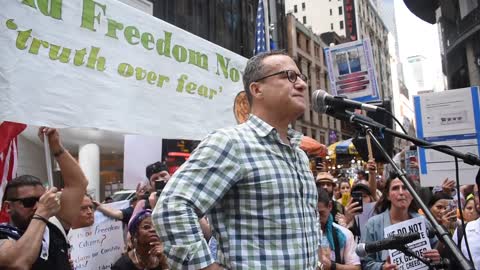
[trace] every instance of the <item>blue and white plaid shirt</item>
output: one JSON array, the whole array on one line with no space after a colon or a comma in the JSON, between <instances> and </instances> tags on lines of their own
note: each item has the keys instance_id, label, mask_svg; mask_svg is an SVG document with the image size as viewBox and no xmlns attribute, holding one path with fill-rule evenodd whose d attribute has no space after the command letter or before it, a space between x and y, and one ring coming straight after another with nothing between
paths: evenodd
<instances>
[{"instance_id":1,"label":"blue and white plaid shirt","mask_svg":"<svg viewBox=\"0 0 480 270\"><path fill-rule=\"evenodd\" d=\"M317 265L318 223L316 186L306 155L299 147L302 134L291 129L288 132L290 145L283 143L276 129L255 116L251 116L246 123L212 133L200 144L189 159L171 178L162 193L153 213L153 221L164 245L164 251L172 269L200 269L214 262L207 243L203 237L197 218L207 213L213 229L213 233L218 242L217 262L229 269L315 269Z\"/></svg>"}]
</instances>

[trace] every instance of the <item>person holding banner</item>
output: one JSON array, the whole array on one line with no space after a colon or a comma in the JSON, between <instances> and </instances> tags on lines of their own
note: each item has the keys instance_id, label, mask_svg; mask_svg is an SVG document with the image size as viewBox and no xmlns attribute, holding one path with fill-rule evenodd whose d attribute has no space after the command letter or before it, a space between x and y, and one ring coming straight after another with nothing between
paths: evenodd
<instances>
[{"instance_id":1,"label":"person holding banner","mask_svg":"<svg viewBox=\"0 0 480 270\"><path fill-rule=\"evenodd\" d=\"M318 223L316 186L307 156L300 146L302 134L290 128L289 124L303 114L306 108L307 79L299 70L293 59L283 52L273 51L258 54L248 61L243 76L244 87L251 106L251 114L247 122L234 127L222 129L212 133L204 139L186 162L179 168L166 185L154 209L153 219L164 246L170 268L175 269L291 269L313 270L317 268ZM212 258L207 241L203 237L198 219L207 214L213 231L213 235L218 242L217 261Z\"/></svg>"},{"instance_id":2,"label":"person holding banner","mask_svg":"<svg viewBox=\"0 0 480 270\"><path fill-rule=\"evenodd\" d=\"M400 223L413 218L422 217L429 228L431 232L432 228L423 216L421 216L417 213L415 204L412 202L413 198L403 184L394 173L390 173L388 180L387 178L385 191L382 195L376 206L376 211L378 214L369 219L366 225L366 233L361 236L361 242L364 243L379 241L384 239L384 229L394 224ZM387 250L370 254L362 260L362 269L369 270L382 270L397 269L397 265L391 261ZM422 256L428 260L435 262L440 262L440 255L437 249L430 249L423 252ZM435 236L429 237L430 233L427 233L431 247L435 247L438 241Z\"/></svg>"},{"instance_id":3,"label":"person holding banner","mask_svg":"<svg viewBox=\"0 0 480 270\"><path fill-rule=\"evenodd\" d=\"M88 182L76 160L62 147L58 130L41 127L39 131L39 137L43 140L43 133L47 135L51 151L59 165L65 185L60 196L55 187L46 189L37 177L29 175L18 176L10 181L6 186L3 204L11 220L11 224L4 224L0 226L0 269L62 269L72 269L68 257L69 248L62 225L54 225L51 220L56 218L69 227L79 215L80 207Z\"/></svg>"}]
</instances>

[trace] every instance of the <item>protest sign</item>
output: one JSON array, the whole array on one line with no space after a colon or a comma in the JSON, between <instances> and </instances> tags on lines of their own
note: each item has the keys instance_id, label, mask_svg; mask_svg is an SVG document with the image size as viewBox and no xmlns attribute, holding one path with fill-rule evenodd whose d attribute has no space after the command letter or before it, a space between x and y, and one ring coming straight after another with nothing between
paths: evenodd
<instances>
[{"instance_id":1,"label":"protest sign","mask_svg":"<svg viewBox=\"0 0 480 270\"><path fill-rule=\"evenodd\" d=\"M0 120L7 120L40 126L92 128L128 133L159 136L165 138L200 139L215 129L235 124L233 106L236 95L243 89L241 74L246 63L245 58L192 34L115 0L52 0L48 1L32 0L13 0L4 2L0 11L0 109Z\"/></svg>"},{"instance_id":2,"label":"protest sign","mask_svg":"<svg viewBox=\"0 0 480 270\"><path fill-rule=\"evenodd\" d=\"M432 249L431 248L426 227L425 219L422 217L418 217L416 218L410 219L403 222L397 223L384 228L384 234L385 238L393 235L402 234L412 233L416 232L420 233L421 238L406 245L418 256L421 258L423 251ZM420 261L414 257L408 256L401 252L397 250L389 250L389 255L392 263L397 264L399 270L411 270L428 269L428 267Z\"/></svg>"},{"instance_id":3,"label":"protest sign","mask_svg":"<svg viewBox=\"0 0 480 270\"><path fill-rule=\"evenodd\" d=\"M95 223L89 227L70 230L68 234L68 240L71 246L71 258L74 264L74 270L91 269L97 269L106 270L110 269L112 264L116 262L124 251L124 242L123 225L121 221L117 221L107 217L98 211L95 211ZM128 207L128 201L123 201L106 205L109 207L120 209Z\"/></svg>"}]
</instances>

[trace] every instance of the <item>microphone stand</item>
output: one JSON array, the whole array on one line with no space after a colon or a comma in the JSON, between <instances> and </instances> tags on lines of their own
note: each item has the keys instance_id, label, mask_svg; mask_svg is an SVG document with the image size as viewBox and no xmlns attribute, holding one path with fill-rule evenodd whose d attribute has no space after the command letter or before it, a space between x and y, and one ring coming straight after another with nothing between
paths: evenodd
<instances>
[{"instance_id":1,"label":"microphone stand","mask_svg":"<svg viewBox=\"0 0 480 270\"><path fill-rule=\"evenodd\" d=\"M347 111L339 112L333 108L334 112L330 111L331 115L339 119L350 121L348 122L358 125L364 133L368 133L377 148L392 166L405 186L412 196L415 201L422 210L429 221L435 230L437 236L447 247L452 253L452 254L459 263L462 269L469 270L475 269L469 261L464 256L450 237L448 232L438 223L430 211L415 191L413 187L407 179L405 171L399 168L398 166L389 155L375 136L372 130L372 127L379 130L381 132L386 132L394 136L402 138L412 142L418 146L432 146L435 144L422 140L418 139L408 135L400 133L388 128L381 124L367 117L363 116ZM471 153L465 154L459 152L451 149L441 148L433 148L436 150L461 159L466 163L472 165L480 165L480 159Z\"/></svg>"}]
</instances>

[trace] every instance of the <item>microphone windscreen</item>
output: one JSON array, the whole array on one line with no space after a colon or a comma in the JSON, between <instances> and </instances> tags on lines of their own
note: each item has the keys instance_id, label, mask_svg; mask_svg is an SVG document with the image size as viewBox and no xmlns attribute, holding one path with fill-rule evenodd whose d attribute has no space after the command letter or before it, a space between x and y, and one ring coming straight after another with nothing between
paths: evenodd
<instances>
[{"instance_id":1,"label":"microphone windscreen","mask_svg":"<svg viewBox=\"0 0 480 270\"><path fill-rule=\"evenodd\" d=\"M329 94L326 93L326 91L319 89L320 90L316 90L312 95L312 109L317 112L320 113L325 113L327 109L327 105L325 103L325 96Z\"/></svg>"},{"instance_id":2,"label":"microphone windscreen","mask_svg":"<svg viewBox=\"0 0 480 270\"><path fill-rule=\"evenodd\" d=\"M355 252L360 258L368 256L367 255L367 253L365 247L366 244L364 243L359 243L356 248L355 251Z\"/></svg>"}]
</instances>

